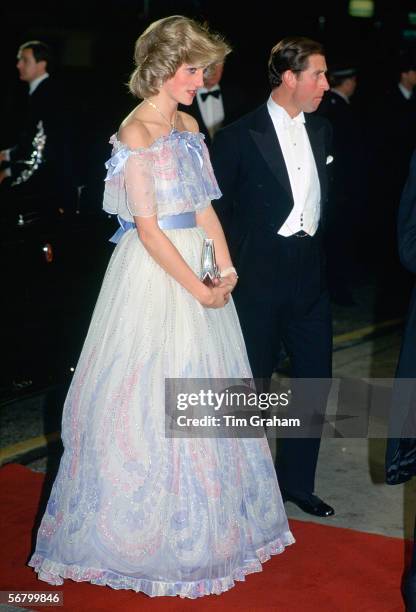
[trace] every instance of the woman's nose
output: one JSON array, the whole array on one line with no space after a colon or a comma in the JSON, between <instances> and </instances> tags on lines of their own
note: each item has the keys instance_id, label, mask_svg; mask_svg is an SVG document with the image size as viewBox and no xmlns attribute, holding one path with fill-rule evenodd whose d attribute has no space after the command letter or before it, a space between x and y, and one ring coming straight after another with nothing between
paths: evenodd
<instances>
[{"instance_id":1,"label":"woman's nose","mask_svg":"<svg viewBox=\"0 0 416 612\"><path fill-rule=\"evenodd\" d=\"M199 88L204 86L203 71L202 69L201 69L196 72L196 86Z\"/></svg>"}]
</instances>

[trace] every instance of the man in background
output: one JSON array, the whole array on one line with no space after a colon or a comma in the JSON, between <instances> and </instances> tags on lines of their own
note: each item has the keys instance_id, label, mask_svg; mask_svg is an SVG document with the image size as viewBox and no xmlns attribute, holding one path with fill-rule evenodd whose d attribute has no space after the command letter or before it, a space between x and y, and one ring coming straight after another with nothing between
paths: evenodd
<instances>
[{"instance_id":1,"label":"man in background","mask_svg":"<svg viewBox=\"0 0 416 612\"><path fill-rule=\"evenodd\" d=\"M397 217L401 195L406 181L410 161L416 142L416 100L413 92L416 84L416 53L409 50L401 50L396 58L396 77L389 90L375 102L368 125L374 149L371 192L373 196L370 211L373 249L379 262L380 290L383 296L383 300L388 302L393 295L396 305L401 299L401 307L406 308L413 279L400 264L397 254L398 249L396 231Z\"/></svg>"},{"instance_id":2,"label":"man in background","mask_svg":"<svg viewBox=\"0 0 416 612\"><path fill-rule=\"evenodd\" d=\"M351 103L357 84L357 76L356 67L340 63L330 68L329 75L330 90L326 92L317 113L327 118L333 127L332 151L333 161L330 167L330 175L329 198L327 212L325 238L327 253L329 291L333 302L343 306L352 306L354 302L352 290L355 274L356 248L359 224L357 224L365 194L363 170L363 149L364 145L358 118Z\"/></svg>"},{"instance_id":3,"label":"man in background","mask_svg":"<svg viewBox=\"0 0 416 612\"><path fill-rule=\"evenodd\" d=\"M276 464L279 482L283 498L296 504L305 512L316 516L329 517L335 510L315 494L315 476L320 444L320 439L332 372L332 323L322 247L322 224L327 196L327 179L326 166L330 160L331 127L327 120L314 114L329 86L325 75L327 67L321 43L300 37L282 39L271 51L268 68L271 93L268 100L253 112L219 131L214 140L212 151L213 168L223 195L214 205L227 237L231 255L239 276L239 282L233 294L239 316L253 375L267 391L283 342L290 358L294 406L301 413L304 437L280 439Z\"/></svg>"},{"instance_id":4,"label":"man in background","mask_svg":"<svg viewBox=\"0 0 416 612\"><path fill-rule=\"evenodd\" d=\"M76 199L76 180L74 174L74 127L70 111L66 106L66 97L59 94L56 84L49 71L52 63L51 49L44 42L35 40L23 43L19 48L17 56L17 64L20 80L25 82L28 86L25 108L18 117L12 131L15 136L14 141L0 152L0 182L2 191L12 215L35 213L46 214L67 211L75 207Z\"/></svg>"},{"instance_id":5,"label":"man in background","mask_svg":"<svg viewBox=\"0 0 416 612\"><path fill-rule=\"evenodd\" d=\"M222 127L234 121L244 114L250 108L248 98L248 93L240 91L238 87L233 86L228 83L223 81L224 64L222 63L215 66L214 70L207 75L204 79L204 87L198 89L195 99L191 107L186 107L185 111L189 113L197 120L200 130L205 136L205 141L209 149L217 131Z\"/></svg>"}]
</instances>

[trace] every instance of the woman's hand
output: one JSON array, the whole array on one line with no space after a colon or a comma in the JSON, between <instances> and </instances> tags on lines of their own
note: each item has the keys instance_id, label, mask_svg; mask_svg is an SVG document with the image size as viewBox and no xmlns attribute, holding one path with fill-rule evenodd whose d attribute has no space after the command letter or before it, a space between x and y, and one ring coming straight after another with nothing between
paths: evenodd
<instances>
[{"instance_id":1,"label":"woman's hand","mask_svg":"<svg viewBox=\"0 0 416 612\"><path fill-rule=\"evenodd\" d=\"M199 300L202 306L209 308L222 308L229 302L231 289L231 285L223 282L213 287L208 287L204 286L204 291Z\"/></svg>"},{"instance_id":2,"label":"woman's hand","mask_svg":"<svg viewBox=\"0 0 416 612\"><path fill-rule=\"evenodd\" d=\"M222 276L220 280L220 286L227 285L231 288L230 289L231 293L234 289L238 281L238 276L235 272L231 272L225 276Z\"/></svg>"}]
</instances>

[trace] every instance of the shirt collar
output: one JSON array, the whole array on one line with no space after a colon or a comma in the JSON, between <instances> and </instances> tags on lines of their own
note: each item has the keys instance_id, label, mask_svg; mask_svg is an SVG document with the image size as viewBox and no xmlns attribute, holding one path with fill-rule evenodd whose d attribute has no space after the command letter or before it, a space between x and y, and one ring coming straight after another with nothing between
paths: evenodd
<instances>
[{"instance_id":1,"label":"shirt collar","mask_svg":"<svg viewBox=\"0 0 416 612\"><path fill-rule=\"evenodd\" d=\"M343 99L343 100L349 104L350 104L350 100L349 100L348 96L347 96L343 93L335 89L331 89L331 92L337 95Z\"/></svg>"},{"instance_id":2,"label":"shirt collar","mask_svg":"<svg viewBox=\"0 0 416 612\"><path fill-rule=\"evenodd\" d=\"M403 95L406 99L406 100L410 100L411 96L412 96L412 92L402 85L402 83L398 83L398 87Z\"/></svg>"},{"instance_id":3,"label":"shirt collar","mask_svg":"<svg viewBox=\"0 0 416 612\"><path fill-rule=\"evenodd\" d=\"M29 95L32 95L35 90L39 85L40 83L49 77L49 73L44 73L44 74L30 82L29 85Z\"/></svg>"},{"instance_id":4,"label":"shirt collar","mask_svg":"<svg viewBox=\"0 0 416 612\"><path fill-rule=\"evenodd\" d=\"M292 118L290 116L284 108L276 103L270 94L270 96L267 103L267 107L270 115L273 121L278 123L282 125L287 129L292 126L298 126L304 124L305 120L304 113L300 112L299 114Z\"/></svg>"}]
</instances>

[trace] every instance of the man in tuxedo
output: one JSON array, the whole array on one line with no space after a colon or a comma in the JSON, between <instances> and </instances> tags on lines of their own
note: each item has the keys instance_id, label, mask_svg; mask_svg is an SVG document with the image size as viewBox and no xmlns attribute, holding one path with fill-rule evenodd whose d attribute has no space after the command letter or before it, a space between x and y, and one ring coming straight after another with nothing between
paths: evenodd
<instances>
[{"instance_id":1,"label":"man in tuxedo","mask_svg":"<svg viewBox=\"0 0 416 612\"><path fill-rule=\"evenodd\" d=\"M27 42L18 47L17 64L20 80L28 84L28 93L24 111L19 118L15 131L15 142L0 152L0 182L3 192L12 209L13 217L18 213L44 213L55 212L73 207L76 199L76 189L73 168L73 151L74 127L69 110L65 104L65 100L59 93L53 78L49 75L49 66L52 60L50 49L45 43L36 40Z\"/></svg>"},{"instance_id":2,"label":"man in tuxedo","mask_svg":"<svg viewBox=\"0 0 416 612\"><path fill-rule=\"evenodd\" d=\"M280 441L276 467L284 499L295 503L306 512L318 516L328 516L334 514L334 509L314 494L314 483L322 426L330 384L332 352L332 329L329 298L326 286L321 236L321 227L327 193L326 163L330 160L329 152L331 131L329 121L311 113L316 110L328 86L324 53L320 44L303 37L284 38L272 49L269 61L269 78L272 90L268 101L253 112L217 133L211 150L215 173L223 195L217 202L216 209L224 228L239 277L239 283L234 293L254 378L270 381L283 340L292 365L292 387L297 398L296 408L302 416L304 426L302 438L286 438Z\"/></svg>"},{"instance_id":3,"label":"man in tuxedo","mask_svg":"<svg viewBox=\"0 0 416 612\"><path fill-rule=\"evenodd\" d=\"M241 91L236 87L231 87L222 79L225 65L221 63L215 66L214 70L204 78L204 87L198 89L196 96L192 105L183 109L192 115L197 120L200 130L205 136L205 142L210 149L215 134L222 127L241 117L250 107L243 106L248 94L242 95Z\"/></svg>"},{"instance_id":4,"label":"man in tuxedo","mask_svg":"<svg viewBox=\"0 0 416 612\"><path fill-rule=\"evenodd\" d=\"M391 192L395 200L395 213L396 213L402 191L407 177L407 173L410 161L416 141L416 99L415 95L416 79L416 53L402 52L399 56L397 63L398 81L391 89L384 98L382 106L383 119L386 124L383 137L386 149L385 153L388 160L392 165L387 166L391 169L388 174L392 177L394 186Z\"/></svg>"},{"instance_id":5,"label":"man in tuxedo","mask_svg":"<svg viewBox=\"0 0 416 612\"><path fill-rule=\"evenodd\" d=\"M398 64L399 70L399 77L397 87L394 91L397 94L398 104L402 103L402 109L407 108L403 101L410 101L414 102L414 98L413 94L416 86L416 58L414 53L406 52L402 52L399 56Z\"/></svg>"},{"instance_id":6,"label":"man in tuxedo","mask_svg":"<svg viewBox=\"0 0 416 612\"><path fill-rule=\"evenodd\" d=\"M220 82L223 74L224 63L216 65L212 73L204 79L204 87L198 90L195 98L193 110L201 130L205 135L207 146L210 145L215 133L223 125L225 117L224 102L220 86Z\"/></svg>"}]
</instances>

